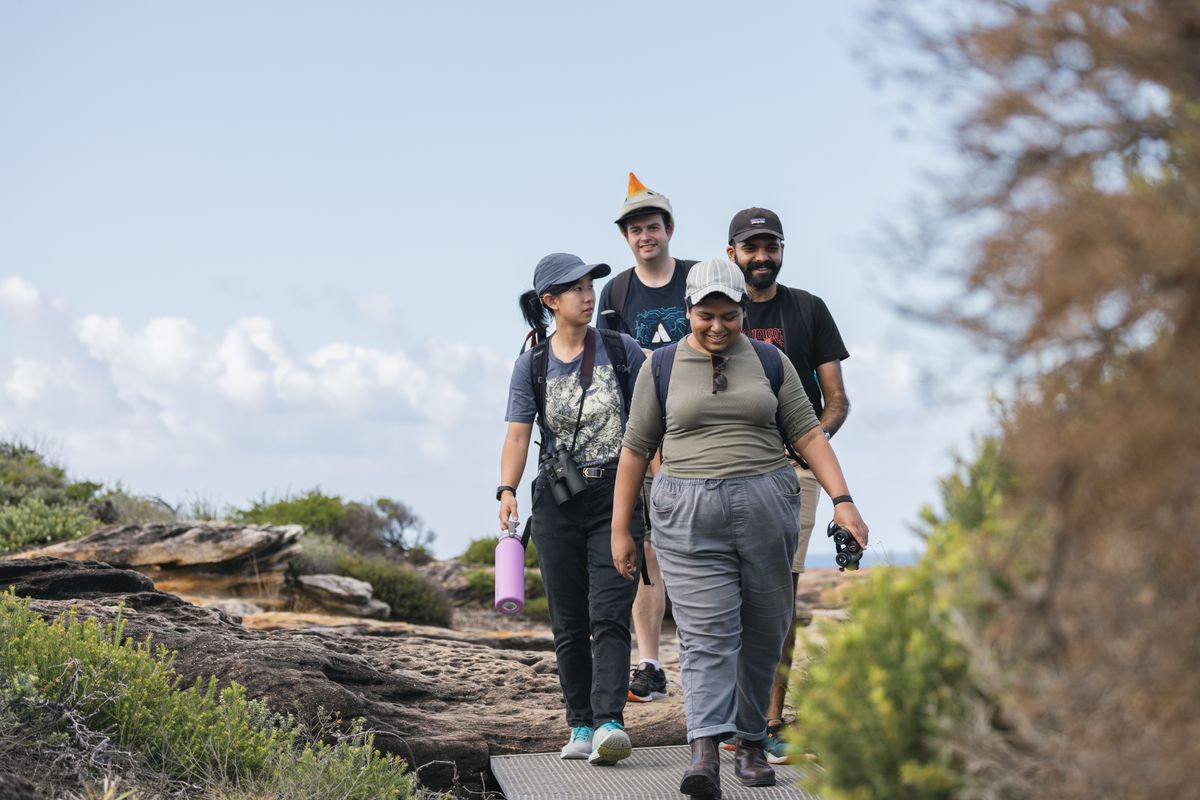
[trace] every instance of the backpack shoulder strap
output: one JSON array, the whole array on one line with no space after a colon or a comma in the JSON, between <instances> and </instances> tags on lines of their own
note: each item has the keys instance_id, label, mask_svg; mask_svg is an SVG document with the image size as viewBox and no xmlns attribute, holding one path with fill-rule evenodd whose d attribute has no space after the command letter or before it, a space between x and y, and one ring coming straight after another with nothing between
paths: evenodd
<instances>
[{"instance_id":1,"label":"backpack shoulder strap","mask_svg":"<svg viewBox=\"0 0 1200 800\"><path fill-rule=\"evenodd\" d=\"M774 395L778 398L783 380L783 352L773 344L748 337L756 352ZM777 403L775 422L787 453L795 460L807 466L793 448L791 444L786 438L783 428L782 415Z\"/></svg>"},{"instance_id":2,"label":"backpack shoulder strap","mask_svg":"<svg viewBox=\"0 0 1200 800\"><path fill-rule=\"evenodd\" d=\"M774 394L778 397L783 379L782 351L772 343L758 340L751 337L747 337L754 348Z\"/></svg>"},{"instance_id":3,"label":"backpack shoulder strap","mask_svg":"<svg viewBox=\"0 0 1200 800\"><path fill-rule=\"evenodd\" d=\"M536 344L531 350L531 368L530 372L537 413L537 422L542 432L542 440L546 441L545 428L545 414L546 380L548 368L548 339Z\"/></svg>"},{"instance_id":4,"label":"backpack shoulder strap","mask_svg":"<svg viewBox=\"0 0 1200 800\"><path fill-rule=\"evenodd\" d=\"M624 343L619 332L607 329L599 329L600 334L611 365L615 373L622 400L624 413L628 416L632 393L631 389L632 377L627 361Z\"/></svg>"},{"instance_id":5,"label":"backpack shoulder strap","mask_svg":"<svg viewBox=\"0 0 1200 800\"><path fill-rule=\"evenodd\" d=\"M625 306L627 301L633 272L633 267L619 272L611 281L610 300L611 308L616 311L620 319L624 319Z\"/></svg>"},{"instance_id":6,"label":"backpack shoulder strap","mask_svg":"<svg viewBox=\"0 0 1200 800\"><path fill-rule=\"evenodd\" d=\"M692 267L696 265L699 262L695 260L681 260L677 260L677 265L681 267L685 276L689 273Z\"/></svg>"},{"instance_id":7,"label":"backpack shoulder strap","mask_svg":"<svg viewBox=\"0 0 1200 800\"><path fill-rule=\"evenodd\" d=\"M671 374L677 348L678 342L674 342L668 345L653 351L651 355L652 371L657 398L659 402L662 427L664 438L666 430L666 404Z\"/></svg>"}]
</instances>

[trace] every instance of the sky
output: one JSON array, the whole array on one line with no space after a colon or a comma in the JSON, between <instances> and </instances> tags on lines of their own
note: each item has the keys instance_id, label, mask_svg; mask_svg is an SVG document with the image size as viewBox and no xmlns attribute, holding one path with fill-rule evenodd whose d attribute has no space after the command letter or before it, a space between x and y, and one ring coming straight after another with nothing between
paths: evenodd
<instances>
[{"instance_id":1,"label":"sky","mask_svg":"<svg viewBox=\"0 0 1200 800\"><path fill-rule=\"evenodd\" d=\"M696 260L723 254L730 216L748 206L768 206L782 217L787 241L781 281L824 297L852 354L843 367L852 413L834 444L872 536L871 560L899 559L922 546L910 527L973 436L992 428L988 386L977 353L963 340L895 313L894 268L875 240L929 188L924 176L949 158L936 133L915 135L900 110L906 98L875 86L852 53L870 43L863 0L834 3L763 2L737 10L717 3L471 3L34 3L0 0L0 437L38 442L72 475L179 502L237 505L315 488L356 501L387 496L407 503L437 535L433 552L447 558L497 528L495 500L508 378L525 332L516 303L541 255L561 250L623 269L634 261L613 222L631 170L676 208L673 255ZM820 532L832 511L824 497L810 554L833 549Z\"/></svg>"}]
</instances>

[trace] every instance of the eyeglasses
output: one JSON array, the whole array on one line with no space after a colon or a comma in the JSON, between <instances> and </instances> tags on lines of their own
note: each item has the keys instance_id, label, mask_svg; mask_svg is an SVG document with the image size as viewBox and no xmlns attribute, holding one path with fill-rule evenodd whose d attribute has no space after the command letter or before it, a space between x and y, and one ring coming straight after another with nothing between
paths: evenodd
<instances>
[{"instance_id":1,"label":"eyeglasses","mask_svg":"<svg viewBox=\"0 0 1200 800\"><path fill-rule=\"evenodd\" d=\"M716 394L727 389L728 385L728 379L724 372L728 363L728 357L715 354L711 356L713 370L712 393Z\"/></svg>"}]
</instances>

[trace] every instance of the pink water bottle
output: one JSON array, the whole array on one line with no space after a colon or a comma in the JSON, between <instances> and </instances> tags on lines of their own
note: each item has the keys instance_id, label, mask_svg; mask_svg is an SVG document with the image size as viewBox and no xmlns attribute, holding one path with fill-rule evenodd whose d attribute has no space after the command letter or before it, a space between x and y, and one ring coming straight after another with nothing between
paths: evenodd
<instances>
[{"instance_id":1,"label":"pink water bottle","mask_svg":"<svg viewBox=\"0 0 1200 800\"><path fill-rule=\"evenodd\" d=\"M495 607L498 612L505 615L515 615L522 611L524 604L524 549L521 543L521 538L517 531L518 519L510 516L507 531L500 536L495 552Z\"/></svg>"}]
</instances>

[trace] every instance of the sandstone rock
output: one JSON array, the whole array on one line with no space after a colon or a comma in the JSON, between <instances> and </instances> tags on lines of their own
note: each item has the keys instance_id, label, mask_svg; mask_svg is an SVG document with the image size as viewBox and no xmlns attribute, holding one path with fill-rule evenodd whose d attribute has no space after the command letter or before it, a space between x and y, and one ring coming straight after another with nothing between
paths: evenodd
<instances>
[{"instance_id":1,"label":"sandstone rock","mask_svg":"<svg viewBox=\"0 0 1200 800\"><path fill-rule=\"evenodd\" d=\"M369 728L378 731L376 747L407 758L427 786L444 790L457 781L481 791L491 754L557 751L567 733L553 653L503 649L473 642L411 634L370 635L312 630L252 630L217 609L196 607L154 589L143 575L98 563L39 559L0 562L0 590L13 585L18 595L32 597L31 608L50 618L74 603L80 615L111 622L121 601L125 602L126 634L140 641L150 635L178 653L175 664L185 683L215 674L222 684L234 680L275 709L310 718L319 705L347 719L364 717ZM635 747L684 743L686 737L678 689L671 701L629 707L626 718Z\"/></svg>"},{"instance_id":2,"label":"sandstone rock","mask_svg":"<svg viewBox=\"0 0 1200 800\"><path fill-rule=\"evenodd\" d=\"M241 600L230 598L220 598L216 599L208 599L197 604L204 607L217 609L233 617L242 618L264 613L264 609L257 605Z\"/></svg>"},{"instance_id":3,"label":"sandstone rock","mask_svg":"<svg viewBox=\"0 0 1200 800\"><path fill-rule=\"evenodd\" d=\"M294 590L303 598L307 598L319 606L334 612L375 619L385 620L389 618L391 610L387 603L373 598L373 588L370 583L343 575L319 574L298 576L294 582Z\"/></svg>"},{"instance_id":4,"label":"sandstone rock","mask_svg":"<svg viewBox=\"0 0 1200 800\"><path fill-rule=\"evenodd\" d=\"M191 522L109 526L102 528L81 539L59 543L19 554L18 559L45 557L104 562L119 567L132 567L152 578L160 590L201 598L228 596L254 597L260 603L281 609L286 603L283 575L287 562L300 553L301 526L239 525L223 523Z\"/></svg>"}]
</instances>

